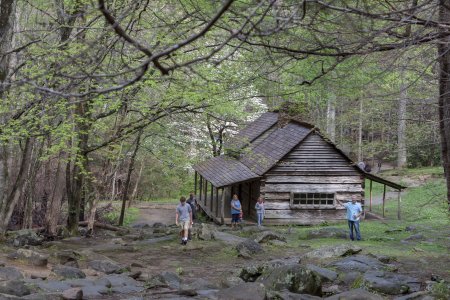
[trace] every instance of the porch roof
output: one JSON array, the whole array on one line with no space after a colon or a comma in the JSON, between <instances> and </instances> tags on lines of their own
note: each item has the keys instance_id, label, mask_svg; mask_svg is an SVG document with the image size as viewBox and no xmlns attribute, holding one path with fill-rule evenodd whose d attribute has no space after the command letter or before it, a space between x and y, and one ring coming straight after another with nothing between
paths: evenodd
<instances>
[{"instance_id":1,"label":"porch roof","mask_svg":"<svg viewBox=\"0 0 450 300\"><path fill-rule=\"evenodd\" d=\"M242 163L236 159L231 157L222 155L205 161L199 164L194 166L194 170L201 174L204 178L213 184L216 188L227 186L239 182L247 181L252 179L256 179L260 177L259 175L253 172L246 166Z\"/></svg>"},{"instance_id":2,"label":"porch roof","mask_svg":"<svg viewBox=\"0 0 450 300\"><path fill-rule=\"evenodd\" d=\"M386 185L398 190L406 189L407 187L393 182L380 177L366 172L362 170L360 171L362 172L364 177L373 181Z\"/></svg>"}]
</instances>

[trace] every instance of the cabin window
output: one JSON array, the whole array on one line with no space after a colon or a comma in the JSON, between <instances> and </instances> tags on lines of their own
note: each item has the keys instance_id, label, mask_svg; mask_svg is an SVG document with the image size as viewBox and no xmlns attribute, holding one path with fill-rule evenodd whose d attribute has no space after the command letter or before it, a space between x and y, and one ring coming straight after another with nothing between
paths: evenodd
<instances>
[{"instance_id":1,"label":"cabin window","mask_svg":"<svg viewBox=\"0 0 450 300\"><path fill-rule=\"evenodd\" d=\"M291 193L291 204L290 202L292 208L334 208L334 198L335 194L331 193Z\"/></svg>"}]
</instances>

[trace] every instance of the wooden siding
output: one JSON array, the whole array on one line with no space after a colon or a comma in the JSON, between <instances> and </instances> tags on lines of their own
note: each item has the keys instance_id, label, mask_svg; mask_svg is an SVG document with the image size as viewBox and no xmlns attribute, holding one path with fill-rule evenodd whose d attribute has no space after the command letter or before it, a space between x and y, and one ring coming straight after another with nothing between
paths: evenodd
<instances>
[{"instance_id":1,"label":"wooden siding","mask_svg":"<svg viewBox=\"0 0 450 300\"><path fill-rule=\"evenodd\" d=\"M345 220L345 210L338 209L334 210L289 210L266 210L264 222L266 224L297 224L301 225L320 224L325 220L329 221L338 220Z\"/></svg>"},{"instance_id":2,"label":"wooden siding","mask_svg":"<svg viewBox=\"0 0 450 300\"><path fill-rule=\"evenodd\" d=\"M307 208L291 208L290 201L291 193L333 193L336 199L343 201L349 200L353 194L360 198L363 193L363 180L359 172L353 167L351 162L337 151L320 136L316 134L311 134L297 146L264 175L261 181L261 191L264 195L266 211L265 224L317 224L327 220L345 220L345 208L335 202L335 207L321 208L312 206Z\"/></svg>"}]
</instances>

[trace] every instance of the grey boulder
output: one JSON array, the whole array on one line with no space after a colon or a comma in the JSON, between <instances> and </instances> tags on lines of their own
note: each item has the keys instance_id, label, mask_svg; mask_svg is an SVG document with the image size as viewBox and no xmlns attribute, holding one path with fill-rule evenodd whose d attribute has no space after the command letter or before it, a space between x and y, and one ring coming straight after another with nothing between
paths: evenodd
<instances>
[{"instance_id":1,"label":"grey boulder","mask_svg":"<svg viewBox=\"0 0 450 300\"><path fill-rule=\"evenodd\" d=\"M362 248L358 246L350 244L340 244L342 245L330 246L326 246L312 251L305 254L305 257L310 258L328 258L353 255L362 251Z\"/></svg>"},{"instance_id":2,"label":"grey boulder","mask_svg":"<svg viewBox=\"0 0 450 300\"><path fill-rule=\"evenodd\" d=\"M63 266L60 265L53 267L52 271L59 277L63 279L70 279L85 278L86 276L84 272L77 268L68 266Z\"/></svg>"},{"instance_id":3,"label":"grey boulder","mask_svg":"<svg viewBox=\"0 0 450 300\"><path fill-rule=\"evenodd\" d=\"M71 288L69 289L64 291L62 295L63 299L68 300L82 300L83 298L83 290L80 288Z\"/></svg>"},{"instance_id":4,"label":"grey boulder","mask_svg":"<svg viewBox=\"0 0 450 300\"><path fill-rule=\"evenodd\" d=\"M279 234L269 231L264 231L260 233L256 235L256 236L254 239L255 242L260 243L266 243L269 241L276 240L285 242L286 240L287 239L283 236Z\"/></svg>"},{"instance_id":5,"label":"grey boulder","mask_svg":"<svg viewBox=\"0 0 450 300\"><path fill-rule=\"evenodd\" d=\"M151 277L149 281L146 284L148 288L152 288L169 287L175 289L179 289L180 287L181 282L181 278L176 274L172 272L163 272L161 273Z\"/></svg>"},{"instance_id":6,"label":"grey boulder","mask_svg":"<svg viewBox=\"0 0 450 300\"><path fill-rule=\"evenodd\" d=\"M18 249L17 251L9 255L10 260L11 259L16 259L25 261L25 262L34 266L45 266L47 265L49 256L29 249Z\"/></svg>"},{"instance_id":7,"label":"grey boulder","mask_svg":"<svg viewBox=\"0 0 450 300\"><path fill-rule=\"evenodd\" d=\"M349 291L338 294L326 298L324 299L331 300L379 300L383 300L384 298L378 295L369 292L363 289L359 288L358 289L354 289Z\"/></svg>"},{"instance_id":8,"label":"grey boulder","mask_svg":"<svg viewBox=\"0 0 450 300\"><path fill-rule=\"evenodd\" d=\"M322 282L332 282L337 279L338 275L338 273L328 269L319 267L315 265L309 264L308 265L307 263L306 268L316 273L321 278Z\"/></svg>"},{"instance_id":9,"label":"grey boulder","mask_svg":"<svg viewBox=\"0 0 450 300\"><path fill-rule=\"evenodd\" d=\"M355 271L363 273L370 270L382 270L390 268L390 265L385 264L379 261L378 259L364 255L356 255L354 256L346 257L338 261L331 264L331 266L336 267L337 271L346 272Z\"/></svg>"},{"instance_id":10,"label":"grey boulder","mask_svg":"<svg viewBox=\"0 0 450 300\"><path fill-rule=\"evenodd\" d=\"M214 239L214 235L216 231L217 231L215 226L208 224L204 223L203 222L197 230L197 234L199 239L204 240L210 240Z\"/></svg>"},{"instance_id":11,"label":"grey boulder","mask_svg":"<svg viewBox=\"0 0 450 300\"><path fill-rule=\"evenodd\" d=\"M321 288L321 279L316 273L300 265L285 265L283 266L277 267L270 270L259 277L256 282L261 282L270 290L281 291L285 289L291 292L300 294L304 293L314 295L321 296L322 293Z\"/></svg>"},{"instance_id":12,"label":"grey boulder","mask_svg":"<svg viewBox=\"0 0 450 300\"><path fill-rule=\"evenodd\" d=\"M24 229L16 232L15 232L13 237L12 238L12 242L15 247L22 247L26 245L37 246L42 244L43 242L43 238L37 235L33 230L29 229Z\"/></svg>"},{"instance_id":13,"label":"grey boulder","mask_svg":"<svg viewBox=\"0 0 450 300\"><path fill-rule=\"evenodd\" d=\"M93 260L88 263L88 266L94 270L102 272L106 274L119 273L121 268L120 266L113 262L106 260Z\"/></svg>"},{"instance_id":14,"label":"grey boulder","mask_svg":"<svg viewBox=\"0 0 450 300\"><path fill-rule=\"evenodd\" d=\"M365 273L363 277L363 285L370 290L380 293L391 295L405 294L409 292L416 292L420 290L421 282L417 279L406 275L398 274L390 272L378 271L370 271Z\"/></svg>"},{"instance_id":15,"label":"grey boulder","mask_svg":"<svg viewBox=\"0 0 450 300\"><path fill-rule=\"evenodd\" d=\"M286 291L271 291L267 292L267 299L288 300L319 300L323 299L320 297L306 294L302 294L294 293L284 290Z\"/></svg>"},{"instance_id":16,"label":"grey boulder","mask_svg":"<svg viewBox=\"0 0 450 300\"><path fill-rule=\"evenodd\" d=\"M247 239L240 243L236 246L236 250L238 251L238 255L245 258L251 258L252 255L263 251L263 249L260 244L256 242L252 239Z\"/></svg>"},{"instance_id":17,"label":"grey boulder","mask_svg":"<svg viewBox=\"0 0 450 300\"><path fill-rule=\"evenodd\" d=\"M0 293L12 295L21 297L22 296L28 295L31 293L30 289L26 286L24 282L19 280L10 280L6 281L0 282Z\"/></svg>"},{"instance_id":18,"label":"grey boulder","mask_svg":"<svg viewBox=\"0 0 450 300\"><path fill-rule=\"evenodd\" d=\"M331 227L325 227L317 230L312 230L307 233L307 239L328 238L336 238L347 239L348 237L348 232L346 229Z\"/></svg>"},{"instance_id":19,"label":"grey boulder","mask_svg":"<svg viewBox=\"0 0 450 300\"><path fill-rule=\"evenodd\" d=\"M17 269L13 267L0 267L0 281L15 280L23 279L23 276L21 272Z\"/></svg>"},{"instance_id":20,"label":"grey boulder","mask_svg":"<svg viewBox=\"0 0 450 300\"><path fill-rule=\"evenodd\" d=\"M246 300L250 299L255 300L262 300L266 299L266 294L264 285L260 283L250 282L245 283L221 290L217 294L217 299L222 300ZM249 294L251 297L249 298Z\"/></svg>"}]
</instances>

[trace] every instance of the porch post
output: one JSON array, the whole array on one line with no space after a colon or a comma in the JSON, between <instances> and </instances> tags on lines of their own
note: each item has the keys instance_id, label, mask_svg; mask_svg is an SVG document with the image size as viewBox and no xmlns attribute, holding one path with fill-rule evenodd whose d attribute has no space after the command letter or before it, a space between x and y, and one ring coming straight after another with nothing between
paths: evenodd
<instances>
[{"instance_id":1,"label":"porch post","mask_svg":"<svg viewBox=\"0 0 450 300\"><path fill-rule=\"evenodd\" d=\"M203 192L202 194L203 186L203 178L200 174L199 190L199 202L202 202L202 196Z\"/></svg>"},{"instance_id":2,"label":"porch post","mask_svg":"<svg viewBox=\"0 0 450 300\"><path fill-rule=\"evenodd\" d=\"M210 199L210 210L212 214L213 212L213 193L214 187L212 183L211 184Z\"/></svg>"},{"instance_id":3,"label":"porch post","mask_svg":"<svg viewBox=\"0 0 450 300\"><path fill-rule=\"evenodd\" d=\"M248 205L248 209L247 214L250 215L251 206L252 192L252 182L250 182L248 183L249 187L248 192L249 197L248 201L249 201Z\"/></svg>"},{"instance_id":4,"label":"porch post","mask_svg":"<svg viewBox=\"0 0 450 300\"><path fill-rule=\"evenodd\" d=\"M207 206L207 195L208 197L207 193L208 187L208 182L205 178L204 183L204 204L206 208Z\"/></svg>"},{"instance_id":5,"label":"porch post","mask_svg":"<svg viewBox=\"0 0 450 300\"><path fill-rule=\"evenodd\" d=\"M225 192L228 187L224 187L223 189L222 187L222 194L220 200L219 206L220 216L220 221L222 225L225 224L224 217L224 206L226 198L226 192Z\"/></svg>"},{"instance_id":6,"label":"porch post","mask_svg":"<svg viewBox=\"0 0 450 300\"><path fill-rule=\"evenodd\" d=\"M385 206L386 190L386 185L384 185L383 196L383 200L382 198L383 202L382 204L383 214L383 219L385 216Z\"/></svg>"},{"instance_id":7,"label":"porch post","mask_svg":"<svg viewBox=\"0 0 450 300\"><path fill-rule=\"evenodd\" d=\"M198 194L197 193L197 171L195 171L194 180L194 195Z\"/></svg>"},{"instance_id":8,"label":"porch post","mask_svg":"<svg viewBox=\"0 0 450 300\"><path fill-rule=\"evenodd\" d=\"M370 180L369 189L369 210L371 213L372 209L372 180Z\"/></svg>"}]
</instances>

